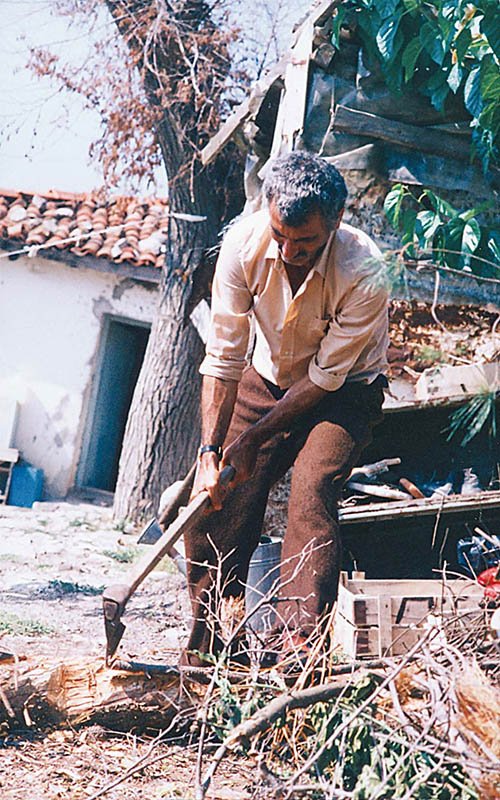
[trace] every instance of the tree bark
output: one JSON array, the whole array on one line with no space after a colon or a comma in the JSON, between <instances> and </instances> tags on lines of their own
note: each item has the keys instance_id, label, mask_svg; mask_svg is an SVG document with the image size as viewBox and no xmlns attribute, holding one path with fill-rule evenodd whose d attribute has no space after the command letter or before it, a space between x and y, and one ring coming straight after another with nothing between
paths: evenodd
<instances>
[{"instance_id":1,"label":"tree bark","mask_svg":"<svg viewBox=\"0 0 500 800\"><path fill-rule=\"evenodd\" d=\"M227 175L221 174L220 164L202 171L193 155L203 142L197 124L199 112L194 101L190 116L186 106L175 102L173 95L183 76L189 76L189 68L177 50L174 37L158 41L153 54L146 55L145 31L136 22L147 9L152 19L161 5L130 0L107 0L107 5L132 54L143 68L144 85L149 102L161 107L162 115L156 131L169 181L169 198L172 211L205 216L205 221L196 223L171 218L171 228L158 308L131 406L122 449L114 506L114 517L138 520L155 512L163 489L185 474L194 458L199 441L199 397L201 381L198 370L203 354L203 345L190 319L190 314L199 298L199 284L208 285L207 265L204 260L207 249L215 243L225 209L225 196L221 187ZM185 0L162 24L178 24L183 37L207 24L208 6L198 0ZM161 75L166 75L172 88L172 103L166 103L161 91Z\"/></svg>"}]
</instances>

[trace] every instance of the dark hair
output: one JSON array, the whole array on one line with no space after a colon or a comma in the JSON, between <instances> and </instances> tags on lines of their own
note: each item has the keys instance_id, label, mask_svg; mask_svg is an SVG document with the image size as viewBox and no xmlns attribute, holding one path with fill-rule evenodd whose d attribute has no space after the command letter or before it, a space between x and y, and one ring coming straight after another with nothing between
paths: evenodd
<instances>
[{"instance_id":1,"label":"dark hair","mask_svg":"<svg viewBox=\"0 0 500 800\"><path fill-rule=\"evenodd\" d=\"M336 168L320 157L303 151L297 151L282 156L271 162L264 180L263 190L268 203L273 201L284 223L293 227L301 225L311 213L320 212L329 226L334 227L339 215L344 207L347 195L345 181Z\"/></svg>"}]
</instances>

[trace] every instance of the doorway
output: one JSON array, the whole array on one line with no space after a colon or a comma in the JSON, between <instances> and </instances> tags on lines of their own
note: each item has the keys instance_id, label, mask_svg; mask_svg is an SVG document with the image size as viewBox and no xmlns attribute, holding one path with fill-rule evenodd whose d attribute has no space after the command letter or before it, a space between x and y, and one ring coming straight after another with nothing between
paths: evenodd
<instances>
[{"instance_id":1,"label":"doorway","mask_svg":"<svg viewBox=\"0 0 500 800\"><path fill-rule=\"evenodd\" d=\"M113 492L117 481L119 461L125 428L133 394L142 364L150 332L150 326L109 316L105 318L101 339L101 346L90 405L77 479L78 486Z\"/></svg>"}]
</instances>

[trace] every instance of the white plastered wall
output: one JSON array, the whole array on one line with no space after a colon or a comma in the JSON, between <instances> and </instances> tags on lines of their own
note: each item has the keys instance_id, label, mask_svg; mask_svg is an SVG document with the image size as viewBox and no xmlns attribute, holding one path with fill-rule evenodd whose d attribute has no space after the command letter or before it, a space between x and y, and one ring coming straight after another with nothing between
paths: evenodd
<instances>
[{"instance_id":1,"label":"white plastered wall","mask_svg":"<svg viewBox=\"0 0 500 800\"><path fill-rule=\"evenodd\" d=\"M73 485L82 441L84 418L95 366L103 318L107 314L151 324L157 301L157 288L137 283L128 278L84 268L74 268L38 257L22 257L14 261L4 258L0 259L0 407L11 408L16 399L19 405L10 445L19 449L24 459L44 471L46 497L63 497Z\"/></svg>"}]
</instances>

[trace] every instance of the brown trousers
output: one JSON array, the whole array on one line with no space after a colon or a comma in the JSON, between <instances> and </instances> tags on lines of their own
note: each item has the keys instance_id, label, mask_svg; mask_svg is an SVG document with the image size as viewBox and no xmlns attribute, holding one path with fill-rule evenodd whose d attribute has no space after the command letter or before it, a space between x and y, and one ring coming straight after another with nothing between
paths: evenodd
<instances>
[{"instance_id":1,"label":"brown trousers","mask_svg":"<svg viewBox=\"0 0 500 800\"><path fill-rule=\"evenodd\" d=\"M240 597L244 595L249 562L259 540L270 487L294 465L288 509L288 523L283 545L280 581L282 585L277 617L291 629L307 633L336 599L341 561L341 550L337 506L343 484L364 448L370 443L372 427L380 422L385 378L381 375L373 384L349 383L324 397L315 408L297 418L288 431L278 434L261 447L253 477L229 493L222 511L208 515L197 528L186 537L186 554L188 561L188 581L193 611L193 624L187 651L217 652L220 642L207 622L207 614L217 616L217 597ZM226 445L273 408L285 392L264 379L250 366L244 372L226 441Z\"/></svg>"}]
</instances>

